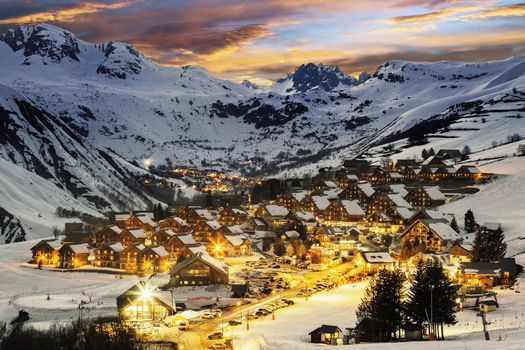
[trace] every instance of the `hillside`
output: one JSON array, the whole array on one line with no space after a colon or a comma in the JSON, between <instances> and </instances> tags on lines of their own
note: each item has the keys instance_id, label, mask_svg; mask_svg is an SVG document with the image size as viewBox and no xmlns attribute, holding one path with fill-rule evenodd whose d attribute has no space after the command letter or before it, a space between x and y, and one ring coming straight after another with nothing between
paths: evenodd
<instances>
[{"instance_id":1,"label":"hillside","mask_svg":"<svg viewBox=\"0 0 525 350\"><path fill-rule=\"evenodd\" d=\"M145 172L130 163L144 165L146 159L154 165L164 164L169 159L171 163L250 174L287 176L295 174L315 173L320 166L338 166L344 158L360 155L401 157L419 155L423 147L461 148L468 143L474 153L493 147L494 140L504 156L511 154L516 147L504 147L510 134L525 135L523 102L525 90L525 57L514 57L506 60L476 63L454 62L421 63L388 61L369 77L365 72L357 80L333 66L306 64L265 90L246 83L238 84L214 77L200 66L170 67L157 64L129 45L117 42L98 44L89 43L58 27L43 24L12 29L0 36L0 158L35 175L57 190L57 197L48 206L58 206L63 200L77 207L98 212L107 210L147 206L151 200L134 179L133 172ZM20 219L20 212L8 207L32 205L22 196L18 204L0 198L0 206ZM10 180L9 167L2 167L0 177ZM32 227L31 219L23 218L22 227ZM19 185L26 186L30 177L26 177Z\"/></svg>"}]
</instances>

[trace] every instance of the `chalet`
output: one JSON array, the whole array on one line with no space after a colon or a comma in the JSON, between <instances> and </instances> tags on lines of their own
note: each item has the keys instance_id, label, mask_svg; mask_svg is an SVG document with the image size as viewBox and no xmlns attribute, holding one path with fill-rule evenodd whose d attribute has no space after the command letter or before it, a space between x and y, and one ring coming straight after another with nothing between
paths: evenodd
<instances>
[{"instance_id":1,"label":"chalet","mask_svg":"<svg viewBox=\"0 0 525 350\"><path fill-rule=\"evenodd\" d=\"M375 192L370 183L365 182L363 183L353 183L348 185L339 195L339 199L353 200L357 200L362 207L366 207L370 201Z\"/></svg>"},{"instance_id":2,"label":"chalet","mask_svg":"<svg viewBox=\"0 0 525 350\"><path fill-rule=\"evenodd\" d=\"M193 207L183 206L179 208L178 216L182 219L191 227L203 221L202 217L198 214L196 210L199 208L195 207Z\"/></svg>"},{"instance_id":3,"label":"chalet","mask_svg":"<svg viewBox=\"0 0 525 350\"><path fill-rule=\"evenodd\" d=\"M190 228L186 222L181 218L177 217L170 217L159 222L159 229L162 230L170 230L173 232L178 233L182 233L189 232Z\"/></svg>"},{"instance_id":4,"label":"chalet","mask_svg":"<svg viewBox=\"0 0 525 350\"><path fill-rule=\"evenodd\" d=\"M459 244L454 244L448 253L450 258L450 263L453 264L457 264L465 262L469 262L473 260L473 255L470 250Z\"/></svg>"},{"instance_id":5,"label":"chalet","mask_svg":"<svg viewBox=\"0 0 525 350\"><path fill-rule=\"evenodd\" d=\"M120 268L125 270L129 272L136 272L138 265L138 255L145 247L145 245L141 243L134 243L136 244L131 244L124 248L120 254Z\"/></svg>"},{"instance_id":6,"label":"chalet","mask_svg":"<svg viewBox=\"0 0 525 350\"><path fill-rule=\"evenodd\" d=\"M368 180L372 183L381 183L390 181L389 174L388 176L388 171L385 170L380 168L376 168L371 174L368 178Z\"/></svg>"},{"instance_id":7,"label":"chalet","mask_svg":"<svg viewBox=\"0 0 525 350\"><path fill-rule=\"evenodd\" d=\"M445 204L446 199L444 195L440 190L438 186L419 186L412 189L404 198L413 206L417 208L423 208L434 207L439 206Z\"/></svg>"},{"instance_id":8,"label":"chalet","mask_svg":"<svg viewBox=\"0 0 525 350\"><path fill-rule=\"evenodd\" d=\"M163 245L173 236L178 234L169 229L161 229L153 233L150 240L152 245Z\"/></svg>"},{"instance_id":9,"label":"chalet","mask_svg":"<svg viewBox=\"0 0 525 350\"><path fill-rule=\"evenodd\" d=\"M454 163L461 161L463 157L460 150L456 149L441 149L436 153L436 157L444 161L450 161Z\"/></svg>"},{"instance_id":10,"label":"chalet","mask_svg":"<svg viewBox=\"0 0 525 350\"><path fill-rule=\"evenodd\" d=\"M126 247L127 246L131 244L140 243L145 244L148 237L144 229L141 228L137 229L130 229L125 228L121 232L119 236L119 240L122 245Z\"/></svg>"},{"instance_id":11,"label":"chalet","mask_svg":"<svg viewBox=\"0 0 525 350\"><path fill-rule=\"evenodd\" d=\"M341 333L341 329L337 326L327 325L323 325L317 328L311 332L309 334L311 338L311 343L322 343L330 345L334 345L337 343L337 339L339 339Z\"/></svg>"},{"instance_id":12,"label":"chalet","mask_svg":"<svg viewBox=\"0 0 525 350\"><path fill-rule=\"evenodd\" d=\"M410 209L412 208L411 204L406 201L401 195L391 193L385 194L378 191L374 195L368 206L367 211L368 215L371 215L373 212L380 211L386 212L387 209L393 206L398 207L402 207Z\"/></svg>"},{"instance_id":13,"label":"chalet","mask_svg":"<svg viewBox=\"0 0 525 350\"><path fill-rule=\"evenodd\" d=\"M300 237L300 233L295 230L288 230L290 231L285 231L281 237L284 240L292 240L299 239Z\"/></svg>"},{"instance_id":14,"label":"chalet","mask_svg":"<svg viewBox=\"0 0 525 350\"><path fill-rule=\"evenodd\" d=\"M243 284L232 284L231 287L232 297L235 298L241 298L243 299L248 296L250 292L249 286L248 282Z\"/></svg>"},{"instance_id":15,"label":"chalet","mask_svg":"<svg viewBox=\"0 0 525 350\"><path fill-rule=\"evenodd\" d=\"M168 252L170 257L174 259L186 258L192 255L190 248L201 244L195 240L191 234L186 234L184 235L175 235L171 236L167 242L163 245Z\"/></svg>"},{"instance_id":16,"label":"chalet","mask_svg":"<svg viewBox=\"0 0 525 350\"><path fill-rule=\"evenodd\" d=\"M64 224L64 230L65 234L75 233L80 232L85 232L84 227L84 223L82 222L68 222Z\"/></svg>"},{"instance_id":17,"label":"chalet","mask_svg":"<svg viewBox=\"0 0 525 350\"><path fill-rule=\"evenodd\" d=\"M312 190L316 191L320 191L328 189L332 189L337 188L337 184L335 182L328 180L322 180L324 181L319 181L315 183L312 189Z\"/></svg>"},{"instance_id":18,"label":"chalet","mask_svg":"<svg viewBox=\"0 0 525 350\"><path fill-rule=\"evenodd\" d=\"M391 206L387 209L385 214L389 216L391 220L391 233L395 233L403 231L411 222L412 217L414 216L415 212L408 208L404 207Z\"/></svg>"},{"instance_id":19,"label":"chalet","mask_svg":"<svg viewBox=\"0 0 525 350\"><path fill-rule=\"evenodd\" d=\"M170 277L169 286L173 287L184 286L206 285L217 284L228 284L229 278L228 269L229 268L208 254L198 253L179 263L172 268L170 272Z\"/></svg>"},{"instance_id":20,"label":"chalet","mask_svg":"<svg viewBox=\"0 0 525 350\"><path fill-rule=\"evenodd\" d=\"M259 207L255 213L255 216L263 218L271 229L275 229L275 228L284 226L289 222L286 219L287 214L288 216L289 210L282 206L273 204L265 205Z\"/></svg>"},{"instance_id":21,"label":"chalet","mask_svg":"<svg viewBox=\"0 0 525 350\"><path fill-rule=\"evenodd\" d=\"M469 179L474 180L478 179L482 177L482 173L481 172L476 166L468 165L463 165L455 172L454 177L462 179Z\"/></svg>"},{"instance_id":22,"label":"chalet","mask_svg":"<svg viewBox=\"0 0 525 350\"><path fill-rule=\"evenodd\" d=\"M389 184L388 187L388 192L391 193L400 195L401 197L405 197L408 193L408 191L405 186L404 184Z\"/></svg>"},{"instance_id":23,"label":"chalet","mask_svg":"<svg viewBox=\"0 0 525 350\"><path fill-rule=\"evenodd\" d=\"M244 234L244 232L243 228L239 225L233 225L229 226L223 226L218 230L215 232L225 235L239 235Z\"/></svg>"},{"instance_id":24,"label":"chalet","mask_svg":"<svg viewBox=\"0 0 525 350\"><path fill-rule=\"evenodd\" d=\"M364 159L347 159L349 160L344 160L343 165L343 166L348 172L348 173L357 175L358 176L362 176L360 175L366 173L370 170L371 165L369 161Z\"/></svg>"},{"instance_id":25,"label":"chalet","mask_svg":"<svg viewBox=\"0 0 525 350\"><path fill-rule=\"evenodd\" d=\"M514 282L518 272L518 266L514 258L505 258L496 263L484 262L464 262L460 264L457 274L457 279L459 283L469 286L474 286L491 287L500 285L510 287Z\"/></svg>"},{"instance_id":26,"label":"chalet","mask_svg":"<svg viewBox=\"0 0 525 350\"><path fill-rule=\"evenodd\" d=\"M453 178L455 173L456 173L456 169L452 166L444 166L437 168L437 169L434 173L434 178L437 180L444 180Z\"/></svg>"},{"instance_id":27,"label":"chalet","mask_svg":"<svg viewBox=\"0 0 525 350\"><path fill-rule=\"evenodd\" d=\"M342 188L348 187L347 186L351 183L357 183L359 179L356 174L349 174L343 173L336 177L336 179L337 185Z\"/></svg>"},{"instance_id":28,"label":"chalet","mask_svg":"<svg viewBox=\"0 0 525 350\"><path fill-rule=\"evenodd\" d=\"M138 215L136 214L132 214L130 217L123 222L123 228L130 229L142 229L146 232L153 232L157 224L148 216L141 216L140 219Z\"/></svg>"},{"instance_id":29,"label":"chalet","mask_svg":"<svg viewBox=\"0 0 525 350\"><path fill-rule=\"evenodd\" d=\"M143 274L152 274L152 273L168 271L170 267L169 260L169 254L165 248L161 246L147 246L139 252L137 256L138 271Z\"/></svg>"},{"instance_id":30,"label":"chalet","mask_svg":"<svg viewBox=\"0 0 525 350\"><path fill-rule=\"evenodd\" d=\"M323 216L323 221L325 225L332 226L348 226L353 225L357 222L364 221L365 213L359 205L357 200L337 200L330 203L324 211Z\"/></svg>"},{"instance_id":31,"label":"chalet","mask_svg":"<svg viewBox=\"0 0 525 350\"><path fill-rule=\"evenodd\" d=\"M417 161L414 159L397 159L395 163L395 168L399 170L404 169L407 167L413 167L418 165Z\"/></svg>"},{"instance_id":32,"label":"chalet","mask_svg":"<svg viewBox=\"0 0 525 350\"><path fill-rule=\"evenodd\" d=\"M94 251L94 265L98 267L120 268L120 255L124 248L121 243L115 243L111 244L105 243L96 248Z\"/></svg>"},{"instance_id":33,"label":"chalet","mask_svg":"<svg viewBox=\"0 0 525 350\"><path fill-rule=\"evenodd\" d=\"M388 215L382 210L374 210L368 215L367 219L370 230L376 233L390 233L391 231L392 218Z\"/></svg>"},{"instance_id":34,"label":"chalet","mask_svg":"<svg viewBox=\"0 0 525 350\"><path fill-rule=\"evenodd\" d=\"M415 180L419 178L419 175L422 170L423 169L419 166L407 166L400 171L400 173L403 177L406 180L411 181Z\"/></svg>"},{"instance_id":35,"label":"chalet","mask_svg":"<svg viewBox=\"0 0 525 350\"><path fill-rule=\"evenodd\" d=\"M314 233L318 225L316 219L315 215L311 212L307 211L296 211L288 213L287 219L292 223L291 227L296 227L299 225L303 225L306 229L307 233Z\"/></svg>"},{"instance_id":36,"label":"chalet","mask_svg":"<svg viewBox=\"0 0 525 350\"><path fill-rule=\"evenodd\" d=\"M268 225L266 223L262 218L249 217L239 226L245 231L263 231L268 229Z\"/></svg>"},{"instance_id":37,"label":"chalet","mask_svg":"<svg viewBox=\"0 0 525 350\"><path fill-rule=\"evenodd\" d=\"M122 230L120 227L116 226L104 226L104 227L97 231L93 236L93 241L95 245L97 247L102 245L106 243L115 242L119 241Z\"/></svg>"},{"instance_id":38,"label":"chalet","mask_svg":"<svg viewBox=\"0 0 525 350\"><path fill-rule=\"evenodd\" d=\"M117 306L121 320L131 322L145 322L160 321L171 315L175 314L175 308L171 296L170 291L161 291L151 285L146 281L141 281L117 297Z\"/></svg>"},{"instance_id":39,"label":"chalet","mask_svg":"<svg viewBox=\"0 0 525 350\"><path fill-rule=\"evenodd\" d=\"M201 219L201 221L211 221L216 219L214 215L207 209L196 209L195 211L197 214Z\"/></svg>"},{"instance_id":40,"label":"chalet","mask_svg":"<svg viewBox=\"0 0 525 350\"><path fill-rule=\"evenodd\" d=\"M91 233L87 232L77 231L73 231L65 234L65 236L62 241L62 243L67 244L80 244L84 243L91 244L93 238Z\"/></svg>"},{"instance_id":41,"label":"chalet","mask_svg":"<svg viewBox=\"0 0 525 350\"><path fill-rule=\"evenodd\" d=\"M59 240L55 240L50 239L48 240L42 240L35 245L31 248L32 254L32 262L35 264L50 265L57 266L59 259L59 250L62 245Z\"/></svg>"},{"instance_id":42,"label":"chalet","mask_svg":"<svg viewBox=\"0 0 525 350\"><path fill-rule=\"evenodd\" d=\"M241 224L245 221L247 217L247 213L241 209L226 207L219 213L219 218L218 220L220 224L224 226L237 225Z\"/></svg>"},{"instance_id":43,"label":"chalet","mask_svg":"<svg viewBox=\"0 0 525 350\"><path fill-rule=\"evenodd\" d=\"M420 165L423 167L435 167L446 166L446 165L441 158L440 158L435 155L431 156L430 156L423 161Z\"/></svg>"},{"instance_id":44,"label":"chalet","mask_svg":"<svg viewBox=\"0 0 525 350\"><path fill-rule=\"evenodd\" d=\"M82 243L80 244L65 244L59 249L58 253L59 259L58 263L58 267L67 269L79 267L87 264L90 253L89 247L87 243Z\"/></svg>"},{"instance_id":45,"label":"chalet","mask_svg":"<svg viewBox=\"0 0 525 350\"><path fill-rule=\"evenodd\" d=\"M236 235L218 234L215 239L213 248L211 246L212 254L217 257L232 257L249 256L251 253L251 242L245 236L241 235Z\"/></svg>"},{"instance_id":46,"label":"chalet","mask_svg":"<svg viewBox=\"0 0 525 350\"><path fill-rule=\"evenodd\" d=\"M282 206L286 208L290 211L296 210L296 209L300 207L300 203L299 202L293 194L289 193L285 193L278 196L276 200L272 203L274 204Z\"/></svg>"},{"instance_id":47,"label":"chalet","mask_svg":"<svg viewBox=\"0 0 525 350\"><path fill-rule=\"evenodd\" d=\"M388 252L358 252L353 258L351 263L353 264L355 272L360 273L372 274L382 269L393 268L395 265L395 261L392 257Z\"/></svg>"},{"instance_id":48,"label":"chalet","mask_svg":"<svg viewBox=\"0 0 525 350\"><path fill-rule=\"evenodd\" d=\"M211 220L207 221L202 221L195 225L193 229L193 233L194 237L197 241L209 241L216 233L221 227L221 224L216 220Z\"/></svg>"},{"instance_id":49,"label":"chalet","mask_svg":"<svg viewBox=\"0 0 525 350\"><path fill-rule=\"evenodd\" d=\"M434 181L438 180L438 176L437 173L440 168L445 167L441 165L432 166L434 165L429 165L427 166L422 166L421 170L418 175L418 179L425 179L430 181Z\"/></svg>"},{"instance_id":50,"label":"chalet","mask_svg":"<svg viewBox=\"0 0 525 350\"><path fill-rule=\"evenodd\" d=\"M301 201L301 209L304 211L309 211L313 213L317 217L322 216L324 210L329 206L330 202L328 198L323 196L305 196Z\"/></svg>"},{"instance_id":51,"label":"chalet","mask_svg":"<svg viewBox=\"0 0 525 350\"><path fill-rule=\"evenodd\" d=\"M452 229L452 228L449 224L442 220L419 219L411 224L403 233L400 237L401 240L408 240L413 243L417 240L422 244L424 244L427 250L436 252L443 251L448 251L459 238L458 233Z\"/></svg>"}]
</instances>

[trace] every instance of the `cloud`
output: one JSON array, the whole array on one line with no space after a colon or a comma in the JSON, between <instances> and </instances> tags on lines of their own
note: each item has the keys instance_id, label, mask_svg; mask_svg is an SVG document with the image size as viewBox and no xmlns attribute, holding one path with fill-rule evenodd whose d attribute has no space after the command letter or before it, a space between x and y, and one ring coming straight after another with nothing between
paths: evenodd
<instances>
[{"instance_id":1,"label":"cloud","mask_svg":"<svg viewBox=\"0 0 525 350\"><path fill-rule=\"evenodd\" d=\"M495 17L518 17L525 16L525 3L520 3L522 4L518 4L503 6L498 6L490 8L468 15L462 17L462 19L477 20Z\"/></svg>"},{"instance_id":2,"label":"cloud","mask_svg":"<svg viewBox=\"0 0 525 350\"><path fill-rule=\"evenodd\" d=\"M420 14L399 16L388 19L388 22L393 23L413 23L430 22L434 22L442 19L447 18L455 14L468 11L473 11L477 9L477 7L469 6L458 6L456 7L452 7L430 12Z\"/></svg>"}]
</instances>

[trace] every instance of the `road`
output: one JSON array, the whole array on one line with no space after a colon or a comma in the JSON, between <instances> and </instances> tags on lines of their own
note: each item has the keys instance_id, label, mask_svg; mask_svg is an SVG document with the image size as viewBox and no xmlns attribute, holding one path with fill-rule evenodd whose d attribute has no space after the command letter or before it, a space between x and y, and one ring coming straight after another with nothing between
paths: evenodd
<instances>
[{"instance_id":1,"label":"road","mask_svg":"<svg viewBox=\"0 0 525 350\"><path fill-rule=\"evenodd\" d=\"M328 270L317 272L306 272L299 275L295 275L291 283L293 287L278 293L270 295L255 302L242 306L238 306L224 312L222 316L211 320L201 320L197 323L191 325L190 330L180 333L178 331L170 330L165 334L158 334L164 340L168 340L177 341L180 346L181 344L183 349L206 349L213 342L207 339L208 334L221 329L221 325L226 326L230 320L240 320L241 316L241 311L243 316L258 309L258 308L277 299L284 298L296 298L297 293L303 288L310 288L315 286L318 280L331 275L336 279L338 271L343 271L351 267L350 263L344 263ZM233 331L240 332L246 328L246 320L241 325L235 326L228 326ZM178 334L177 340L170 336L169 332ZM286 312L286 308L276 311L276 313ZM258 320L250 320L250 324ZM263 317L272 317L270 314ZM294 308L293 305L288 307Z\"/></svg>"}]
</instances>

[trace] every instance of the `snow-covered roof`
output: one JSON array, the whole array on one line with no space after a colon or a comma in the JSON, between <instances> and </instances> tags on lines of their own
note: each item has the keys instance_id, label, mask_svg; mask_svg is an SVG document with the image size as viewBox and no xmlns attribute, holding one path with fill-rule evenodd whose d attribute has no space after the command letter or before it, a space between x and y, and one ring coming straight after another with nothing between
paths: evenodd
<instances>
[{"instance_id":1,"label":"snow-covered roof","mask_svg":"<svg viewBox=\"0 0 525 350\"><path fill-rule=\"evenodd\" d=\"M202 254L200 253L196 255L201 258L201 259L205 261L209 264L213 266L219 270L225 273L227 273L226 268L227 270L227 265L224 264L210 255L208 254Z\"/></svg>"},{"instance_id":2,"label":"snow-covered roof","mask_svg":"<svg viewBox=\"0 0 525 350\"><path fill-rule=\"evenodd\" d=\"M425 209L425 213L432 219L440 220L441 219L446 219L446 215L442 211L435 209Z\"/></svg>"},{"instance_id":3,"label":"snow-covered roof","mask_svg":"<svg viewBox=\"0 0 525 350\"><path fill-rule=\"evenodd\" d=\"M221 228L223 226L216 220L209 220L211 221L206 221L206 224L212 228L212 229L217 230Z\"/></svg>"},{"instance_id":4,"label":"snow-covered roof","mask_svg":"<svg viewBox=\"0 0 525 350\"><path fill-rule=\"evenodd\" d=\"M444 195L440 190L438 186L423 186L423 187L425 191L429 196L432 200L445 200L445 196Z\"/></svg>"},{"instance_id":5,"label":"snow-covered roof","mask_svg":"<svg viewBox=\"0 0 525 350\"><path fill-rule=\"evenodd\" d=\"M166 249L162 246L150 246L150 249L156 253L157 255L162 256L168 256L169 254Z\"/></svg>"},{"instance_id":6,"label":"snow-covered roof","mask_svg":"<svg viewBox=\"0 0 525 350\"><path fill-rule=\"evenodd\" d=\"M87 243L83 243L81 244L70 244L69 246L72 251L77 254L88 254L90 253L89 246Z\"/></svg>"},{"instance_id":7,"label":"snow-covered roof","mask_svg":"<svg viewBox=\"0 0 525 350\"><path fill-rule=\"evenodd\" d=\"M490 222L486 222L481 225L481 226L493 231L497 230L502 227L500 223Z\"/></svg>"},{"instance_id":8,"label":"snow-covered roof","mask_svg":"<svg viewBox=\"0 0 525 350\"><path fill-rule=\"evenodd\" d=\"M241 226L239 225L230 225L232 226L228 226L227 228L231 233L236 234L242 234L244 232Z\"/></svg>"},{"instance_id":9,"label":"snow-covered roof","mask_svg":"<svg viewBox=\"0 0 525 350\"><path fill-rule=\"evenodd\" d=\"M296 230L292 230L290 231L286 231L284 234L289 238L299 238L300 236L300 235Z\"/></svg>"},{"instance_id":10,"label":"snow-covered roof","mask_svg":"<svg viewBox=\"0 0 525 350\"><path fill-rule=\"evenodd\" d=\"M284 216L288 215L289 212L288 209L283 206L272 204L268 205L266 205L266 209L271 216Z\"/></svg>"},{"instance_id":11,"label":"snow-covered roof","mask_svg":"<svg viewBox=\"0 0 525 350\"><path fill-rule=\"evenodd\" d=\"M344 208L348 214L348 215L353 216L363 216L366 214L363 210L359 205L357 200L341 200L341 203Z\"/></svg>"},{"instance_id":12,"label":"snow-covered roof","mask_svg":"<svg viewBox=\"0 0 525 350\"><path fill-rule=\"evenodd\" d=\"M405 197L408 193L404 184L390 184L389 187L391 191L392 192L400 195L403 197Z\"/></svg>"},{"instance_id":13,"label":"snow-covered roof","mask_svg":"<svg viewBox=\"0 0 525 350\"><path fill-rule=\"evenodd\" d=\"M388 252L363 252L361 253L364 259L369 263L394 263L395 261L392 257Z\"/></svg>"},{"instance_id":14,"label":"snow-covered roof","mask_svg":"<svg viewBox=\"0 0 525 350\"><path fill-rule=\"evenodd\" d=\"M359 182L358 187L367 197L371 197L375 192L371 184L366 182L367 183L360 183Z\"/></svg>"},{"instance_id":15,"label":"snow-covered roof","mask_svg":"<svg viewBox=\"0 0 525 350\"><path fill-rule=\"evenodd\" d=\"M112 226L107 227L114 232L118 234L120 234L122 231L123 230L119 227L114 225Z\"/></svg>"},{"instance_id":16,"label":"snow-covered roof","mask_svg":"<svg viewBox=\"0 0 525 350\"><path fill-rule=\"evenodd\" d=\"M393 179L401 179L402 177L402 175L397 172L389 172L389 176Z\"/></svg>"},{"instance_id":17,"label":"snow-covered roof","mask_svg":"<svg viewBox=\"0 0 525 350\"><path fill-rule=\"evenodd\" d=\"M353 174L350 174L346 175L347 179L351 181L358 181L359 179L357 175Z\"/></svg>"},{"instance_id":18,"label":"snow-covered roof","mask_svg":"<svg viewBox=\"0 0 525 350\"><path fill-rule=\"evenodd\" d=\"M177 236L180 240L181 241L186 245L188 245L197 244L197 243L194 238L192 234L187 234L185 235L179 235Z\"/></svg>"},{"instance_id":19,"label":"snow-covered roof","mask_svg":"<svg viewBox=\"0 0 525 350\"><path fill-rule=\"evenodd\" d=\"M166 229L168 230L163 230L167 235L171 237L175 235L177 235L177 233L176 233L172 230L170 229Z\"/></svg>"},{"instance_id":20,"label":"snow-covered roof","mask_svg":"<svg viewBox=\"0 0 525 350\"><path fill-rule=\"evenodd\" d=\"M116 214L115 216L115 220L118 221L123 221L127 220L130 216L130 214Z\"/></svg>"},{"instance_id":21,"label":"snow-covered roof","mask_svg":"<svg viewBox=\"0 0 525 350\"><path fill-rule=\"evenodd\" d=\"M393 202L395 206L400 207L408 208L412 208L412 205L405 200L400 194L388 194L389 199Z\"/></svg>"},{"instance_id":22,"label":"snow-covered roof","mask_svg":"<svg viewBox=\"0 0 525 350\"><path fill-rule=\"evenodd\" d=\"M144 229L130 229L128 230L133 237L138 238L147 238L146 231L145 233Z\"/></svg>"},{"instance_id":23,"label":"snow-covered roof","mask_svg":"<svg viewBox=\"0 0 525 350\"><path fill-rule=\"evenodd\" d=\"M395 210L402 219L407 220L411 218L415 214L410 209L403 207L396 207Z\"/></svg>"},{"instance_id":24,"label":"snow-covered roof","mask_svg":"<svg viewBox=\"0 0 525 350\"><path fill-rule=\"evenodd\" d=\"M448 224L443 222L437 222L435 223L431 223L429 224L429 228L433 231L440 237L444 240L455 240L459 238L459 236L457 232Z\"/></svg>"},{"instance_id":25,"label":"snow-covered roof","mask_svg":"<svg viewBox=\"0 0 525 350\"><path fill-rule=\"evenodd\" d=\"M109 249L110 248L114 251L118 253L124 250L124 248L122 244L120 243L116 243L109 245Z\"/></svg>"},{"instance_id":26,"label":"snow-covered roof","mask_svg":"<svg viewBox=\"0 0 525 350\"><path fill-rule=\"evenodd\" d=\"M307 191L299 191L297 192L293 192L291 195L298 201L302 200L308 193Z\"/></svg>"},{"instance_id":27,"label":"snow-covered roof","mask_svg":"<svg viewBox=\"0 0 525 350\"><path fill-rule=\"evenodd\" d=\"M336 188L338 187L337 184L336 185L333 181L327 180L328 181L324 181L324 183L327 187L332 188Z\"/></svg>"},{"instance_id":28,"label":"snow-covered roof","mask_svg":"<svg viewBox=\"0 0 525 350\"><path fill-rule=\"evenodd\" d=\"M339 194L343 191L339 188L329 188L331 189L327 189L322 192L323 196L324 196L329 199L337 199Z\"/></svg>"},{"instance_id":29,"label":"snow-covered roof","mask_svg":"<svg viewBox=\"0 0 525 350\"><path fill-rule=\"evenodd\" d=\"M207 246L201 245L200 246L190 247L189 248L190 251L195 255L200 253L203 254L208 254L206 247Z\"/></svg>"},{"instance_id":30,"label":"snow-covered roof","mask_svg":"<svg viewBox=\"0 0 525 350\"><path fill-rule=\"evenodd\" d=\"M246 239L244 236L240 235L224 235L225 238L234 246L238 246L242 245L245 241Z\"/></svg>"},{"instance_id":31,"label":"snow-covered roof","mask_svg":"<svg viewBox=\"0 0 525 350\"><path fill-rule=\"evenodd\" d=\"M470 165L464 165L457 170L465 170L470 173L472 174L476 174L480 173L480 171L476 166Z\"/></svg>"},{"instance_id":32,"label":"snow-covered roof","mask_svg":"<svg viewBox=\"0 0 525 350\"><path fill-rule=\"evenodd\" d=\"M329 206L330 202L328 199L328 197L322 196L313 196L311 197L314 203L319 210L324 210Z\"/></svg>"},{"instance_id":33,"label":"snow-covered roof","mask_svg":"<svg viewBox=\"0 0 525 350\"><path fill-rule=\"evenodd\" d=\"M206 209L196 209L195 212L202 218L208 221L214 220L214 216Z\"/></svg>"},{"instance_id":34,"label":"snow-covered roof","mask_svg":"<svg viewBox=\"0 0 525 350\"><path fill-rule=\"evenodd\" d=\"M234 208L232 208L232 211L236 214L242 215L246 215L247 213L244 211L240 209Z\"/></svg>"},{"instance_id":35,"label":"snow-covered roof","mask_svg":"<svg viewBox=\"0 0 525 350\"><path fill-rule=\"evenodd\" d=\"M316 220L315 219L315 217L313 213L309 211L297 211L295 214L299 220L306 221Z\"/></svg>"}]
</instances>

